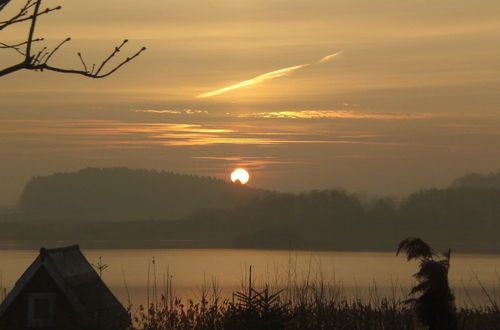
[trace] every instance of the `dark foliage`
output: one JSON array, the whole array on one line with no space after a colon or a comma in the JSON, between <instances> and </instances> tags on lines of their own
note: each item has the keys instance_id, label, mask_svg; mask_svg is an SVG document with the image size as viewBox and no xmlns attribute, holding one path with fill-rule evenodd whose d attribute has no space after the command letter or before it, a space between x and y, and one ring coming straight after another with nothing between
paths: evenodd
<instances>
[{"instance_id":1,"label":"dark foliage","mask_svg":"<svg viewBox=\"0 0 500 330\"><path fill-rule=\"evenodd\" d=\"M404 252L407 256L407 260L409 261L413 259L417 259L423 261L431 258L435 256L435 252L429 245L419 238L410 237L406 239L399 243L398 248L396 253L398 256L400 252Z\"/></svg>"},{"instance_id":2,"label":"dark foliage","mask_svg":"<svg viewBox=\"0 0 500 330\"><path fill-rule=\"evenodd\" d=\"M400 243L397 250L397 254L404 252L407 256L407 260L415 259L419 261L419 271L414 275L418 282L416 286L412 288L410 295L415 296L405 301L406 303L412 305L416 312L418 319L431 330L453 330L457 329L457 321L454 301L455 299L449 285L448 279L449 263L451 254L450 250L443 254L445 259L438 260L435 252L429 245L419 238L407 238Z\"/></svg>"},{"instance_id":3,"label":"dark foliage","mask_svg":"<svg viewBox=\"0 0 500 330\"><path fill-rule=\"evenodd\" d=\"M83 245L108 241L98 246L131 247L198 247L363 250L392 250L399 238L411 235L425 238L439 250L452 245L458 252L500 252L500 189L488 188L459 188L433 189L416 192L400 202L387 197L367 199L341 190L312 191L296 194L263 191L214 179L163 172L117 168L103 169L88 169L77 172L34 178L26 185L17 210L8 209L0 210L0 240L59 240L80 241ZM426 257L435 251L427 250Z\"/></svg>"},{"instance_id":4,"label":"dark foliage","mask_svg":"<svg viewBox=\"0 0 500 330\"><path fill-rule=\"evenodd\" d=\"M379 297L379 303L364 303L357 301L351 301L330 296L320 298L320 290L310 291L310 296L306 300L294 296L293 302L287 301L283 292L270 293L270 289L266 286L264 290L249 297L247 289L236 301L225 300L221 301L217 298L211 302L204 298L199 301L195 301L188 299L186 303L179 299L172 298L171 303L164 296L161 304L156 307L152 304L148 309L141 308L135 316L135 330L181 330L194 329L198 330L273 329L314 330L320 329L363 330L409 330L420 329L415 323L412 311L405 306L384 297ZM500 312L496 309L489 307L470 309L461 309L457 312L459 329L490 330L496 330L500 321Z\"/></svg>"},{"instance_id":5,"label":"dark foliage","mask_svg":"<svg viewBox=\"0 0 500 330\"><path fill-rule=\"evenodd\" d=\"M457 179L453 182L452 187L457 188L464 188L462 187L471 188L491 188L500 189L500 170L496 173L489 173L488 175L484 175L476 173L471 173Z\"/></svg>"},{"instance_id":6,"label":"dark foliage","mask_svg":"<svg viewBox=\"0 0 500 330\"><path fill-rule=\"evenodd\" d=\"M115 221L126 220L175 219L189 215L195 211L210 208L226 208L248 202L262 192L256 190L252 190L240 185L229 184L223 181L212 178L189 175L182 175L170 172L160 172L140 169L134 170L123 168L87 168L74 173L58 173L45 177L35 177L28 182L23 191L19 200L19 208L25 218L42 219L87 220L111 220Z\"/></svg>"},{"instance_id":7,"label":"dark foliage","mask_svg":"<svg viewBox=\"0 0 500 330\"><path fill-rule=\"evenodd\" d=\"M318 283L298 288L290 285L279 290L270 288L266 283L261 291L255 288L250 277L248 286L239 291L233 293L233 298L221 300L218 296L216 288L210 298L203 294L200 300L196 302L190 299L184 304L181 299L170 297L168 292L163 295L160 304L151 304L148 309L140 307L138 312L134 316L134 329L148 330L173 329L197 329L201 330L210 329L231 330L238 329L245 330L304 329L347 329L352 330L381 329L414 329L414 323L410 311L396 302L381 297L377 303L368 303L364 304L359 301L350 301L330 293L325 293L325 283Z\"/></svg>"}]
</instances>

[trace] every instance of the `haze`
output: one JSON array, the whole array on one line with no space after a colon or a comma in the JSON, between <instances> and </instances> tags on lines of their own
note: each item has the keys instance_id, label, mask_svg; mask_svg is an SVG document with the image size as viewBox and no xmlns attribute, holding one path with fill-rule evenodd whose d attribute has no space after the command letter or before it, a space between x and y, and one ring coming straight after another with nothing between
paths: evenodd
<instances>
[{"instance_id":1,"label":"haze","mask_svg":"<svg viewBox=\"0 0 500 330\"><path fill-rule=\"evenodd\" d=\"M114 75L102 80L50 73L20 72L0 79L0 204L14 204L29 177L89 167L127 166L201 174L227 179L234 168L242 167L252 172L251 186L287 191L340 187L380 194L404 194L423 187L448 185L451 180L468 172L495 172L500 166L500 47L499 1L485 0L479 4L469 1L398 1L336 0L144 1L46 1L63 5L63 10L40 19L37 35L46 39L51 46L70 35L73 40L56 58L61 65L80 66L76 52L81 51L87 59L97 61L125 37L130 39L128 51L147 45L148 51ZM10 63L11 57L2 53L0 63Z\"/></svg>"}]
</instances>

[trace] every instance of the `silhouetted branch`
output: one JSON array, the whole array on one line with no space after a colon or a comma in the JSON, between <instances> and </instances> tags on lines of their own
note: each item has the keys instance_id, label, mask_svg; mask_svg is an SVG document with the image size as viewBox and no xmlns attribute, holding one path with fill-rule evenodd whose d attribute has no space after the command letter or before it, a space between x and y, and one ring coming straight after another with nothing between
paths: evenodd
<instances>
[{"instance_id":1,"label":"silhouetted branch","mask_svg":"<svg viewBox=\"0 0 500 330\"><path fill-rule=\"evenodd\" d=\"M0 0L0 11L11 1L9 0Z\"/></svg>"},{"instance_id":2,"label":"silhouetted branch","mask_svg":"<svg viewBox=\"0 0 500 330\"><path fill-rule=\"evenodd\" d=\"M86 72L88 71L87 68L85 61L84 61L82 56L81 53L76 54L78 55L79 59L80 59L82 64L84 68L85 73Z\"/></svg>"},{"instance_id":3,"label":"silhouetted branch","mask_svg":"<svg viewBox=\"0 0 500 330\"><path fill-rule=\"evenodd\" d=\"M41 0L27 0L23 7L19 11L19 12L7 20L0 22L0 31L14 24L31 20L35 17L34 13L30 15L29 10L37 5L37 3L41 3ZM61 6L56 6L58 7L46 8L41 11L37 12L36 16L39 16L47 14L53 11L58 10L62 8ZM4 0L3 4L0 4L0 11L2 11L5 6L11 1L9 0Z\"/></svg>"},{"instance_id":4,"label":"silhouetted branch","mask_svg":"<svg viewBox=\"0 0 500 330\"><path fill-rule=\"evenodd\" d=\"M26 40L13 44L7 44L0 41L0 49L12 49L24 57L22 62L2 69L0 69L0 77L22 70L44 71L45 70L63 73L77 74L92 78L104 78L114 73L124 65L140 55L147 48L143 47L131 56L126 58L106 71L105 68L108 64L121 50L128 40L124 40L119 46L115 47L109 56L102 61L95 72L96 64L93 64L90 71L80 52L77 54L83 66L83 70L62 68L48 64L55 53L67 42L71 40L69 37L65 39L49 52L46 46L36 53L36 55L32 55L33 43L44 40L43 38L34 38L36 27L38 17L61 8L60 6L41 10L40 9L43 0L27 0L22 8L13 16L9 19L0 23L0 30L18 22L30 21L30 26ZM0 13L10 1L11 0L0 0ZM21 49L25 45L25 52Z\"/></svg>"},{"instance_id":5,"label":"silhouetted branch","mask_svg":"<svg viewBox=\"0 0 500 330\"><path fill-rule=\"evenodd\" d=\"M19 48L19 47L27 44L27 41L23 41L16 44L11 44L11 45L1 42L0 43L0 48ZM38 39L33 39L32 42L35 42L42 41L45 39L41 38L36 38Z\"/></svg>"},{"instance_id":6,"label":"silhouetted branch","mask_svg":"<svg viewBox=\"0 0 500 330\"><path fill-rule=\"evenodd\" d=\"M15 23L12 23L22 18L27 15L28 11L34 4L33 0L27 0L23 7L19 10L19 12L7 20L5 21L0 22L0 30L1 30L11 25ZM10 1L11 0L0 0L1 2L0 7L0 11L2 11L5 7Z\"/></svg>"},{"instance_id":7,"label":"silhouetted branch","mask_svg":"<svg viewBox=\"0 0 500 330\"><path fill-rule=\"evenodd\" d=\"M20 54L20 55L25 56L24 52L17 47L16 47L9 45L6 44L2 42L0 42L0 49L4 48L5 49L10 49L14 50Z\"/></svg>"},{"instance_id":8,"label":"silhouetted branch","mask_svg":"<svg viewBox=\"0 0 500 330\"><path fill-rule=\"evenodd\" d=\"M33 42L32 42L36 24L37 18L38 18L39 8L41 4L41 0L37 0L34 7L34 11L31 20L31 22L28 36L26 50L26 62L30 62L31 60L31 49Z\"/></svg>"},{"instance_id":9,"label":"silhouetted branch","mask_svg":"<svg viewBox=\"0 0 500 330\"><path fill-rule=\"evenodd\" d=\"M40 59L46 56L46 54L44 54L47 48L48 47L45 47L41 50L40 50L34 58L33 61L35 63L37 63L42 60ZM42 55L43 54L45 55Z\"/></svg>"},{"instance_id":10,"label":"silhouetted branch","mask_svg":"<svg viewBox=\"0 0 500 330\"><path fill-rule=\"evenodd\" d=\"M110 60L116 55L116 53L120 52L121 48L129 41L126 39L117 47L115 47L114 51L102 62L100 66L97 70L96 74L100 74L99 73L107 63Z\"/></svg>"},{"instance_id":11,"label":"silhouetted branch","mask_svg":"<svg viewBox=\"0 0 500 330\"><path fill-rule=\"evenodd\" d=\"M47 63L53 55L56 51L57 52L62 45L71 40L72 39L68 37L57 45L48 55L45 61L45 63Z\"/></svg>"},{"instance_id":12,"label":"silhouetted branch","mask_svg":"<svg viewBox=\"0 0 500 330\"><path fill-rule=\"evenodd\" d=\"M48 65L47 62L43 63L35 64L30 64L23 68L25 69L39 71L47 70L62 73L79 74L91 78L103 78L108 76L115 72L124 65L132 60L136 57L140 55L146 48L144 47L132 56L127 58L117 65L108 71L104 73L93 73L93 70L95 67L95 63L92 70L88 70L84 63L84 70L68 69L61 68ZM0 76L2 76L2 72L0 70Z\"/></svg>"}]
</instances>

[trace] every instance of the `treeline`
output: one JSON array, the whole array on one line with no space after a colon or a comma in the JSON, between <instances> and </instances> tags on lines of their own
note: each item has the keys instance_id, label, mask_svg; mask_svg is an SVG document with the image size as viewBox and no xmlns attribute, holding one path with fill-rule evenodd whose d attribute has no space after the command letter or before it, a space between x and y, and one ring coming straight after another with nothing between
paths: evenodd
<instances>
[{"instance_id":1,"label":"treeline","mask_svg":"<svg viewBox=\"0 0 500 330\"><path fill-rule=\"evenodd\" d=\"M62 211L60 217L51 220L13 221L0 221L0 240L28 240L74 241L86 246L140 247L253 248L363 250L394 250L395 245L402 237L415 236L421 237L440 250L450 247L460 252L500 252L500 189L492 187L453 186L445 189L432 189L419 191L400 201L390 198L366 198L340 190L312 191L298 194L255 191L249 188L224 183L216 180L192 177L194 182L206 182L207 186L200 188L193 182L192 191L187 190L181 194L185 199L197 194L199 189L206 189L203 194L212 201L216 199L207 187L212 184L220 190L214 194L233 202L211 204L201 200L203 195L197 195L197 205L189 204L189 210L198 210L176 220L168 221L171 217L161 213L161 205L157 202L149 203L156 206L155 215L150 221L143 214L130 211L130 205L123 205L115 201L113 205L122 210L129 210L129 218L135 221L117 221L112 218L96 221L74 221L73 215L66 220ZM134 171L157 179L172 174ZM60 207L69 211L76 208L65 206L61 202ZM145 204L157 193L144 198ZM94 192L100 196L107 196L102 192ZM136 191L148 190L144 186ZM172 198L181 204L181 199Z\"/></svg>"},{"instance_id":2,"label":"treeline","mask_svg":"<svg viewBox=\"0 0 500 330\"><path fill-rule=\"evenodd\" d=\"M169 172L140 169L133 170L126 168L88 168L72 173L57 173L49 176L32 178L25 187L19 199L18 211L23 219L63 220L67 221L82 220L102 220L111 221L165 219L177 219L188 215L197 210L209 208L225 208L246 203L262 192L239 185L229 184L225 181L209 177L201 177L193 175L185 175Z\"/></svg>"},{"instance_id":3,"label":"treeline","mask_svg":"<svg viewBox=\"0 0 500 330\"><path fill-rule=\"evenodd\" d=\"M491 188L500 189L500 170L496 173L490 173L486 175L481 174L477 173L470 173L464 176L457 179L453 182L452 187L459 188L459 187L480 188Z\"/></svg>"},{"instance_id":4,"label":"treeline","mask_svg":"<svg viewBox=\"0 0 500 330\"><path fill-rule=\"evenodd\" d=\"M271 194L245 207L236 209L229 215L227 211L216 218L229 228L231 223L237 223L236 227L240 229L234 240L234 244L239 247L254 247L307 248L346 250L391 250L401 237L416 236L425 238L439 249L451 247L459 251L500 252L500 189L482 189L464 188L433 189L418 192L398 203L391 198L377 198L364 202L355 195L336 190L316 191L296 195L290 194ZM198 223L203 222L204 214L191 217L190 221Z\"/></svg>"}]
</instances>

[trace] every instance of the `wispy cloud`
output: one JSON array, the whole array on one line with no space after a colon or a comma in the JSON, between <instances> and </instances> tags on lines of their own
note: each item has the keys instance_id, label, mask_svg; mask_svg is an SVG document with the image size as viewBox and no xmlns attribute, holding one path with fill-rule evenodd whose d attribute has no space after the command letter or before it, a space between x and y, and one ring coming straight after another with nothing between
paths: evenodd
<instances>
[{"instance_id":1,"label":"wispy cloud","mask_svg":"<svg viewBox=\"0 0 500 330\"><path fill-rule=\"evenodd\" d=\"M270 118L293 119L365 119L396 120L425 119L438 117L438 114L424 113L386 113L364 112L360 112L349 110L299 110L295 111L262 112L249 113L238 115L238 117L249 118Z\"/></svg>"},{"instance_id":2,"label":"wispy cloud","mask_svg":"<svg viewBox=\"0 0 500 330\"><path fill-rule=\"evenodd\" d=\"M315 63L312 64L317 64L326 62L336 57L344 52L345 51L342 51L335 53L325 56L321 59Z\"/></svg>"},{"instance_id":3,"label":"wispy cloud","mask_svg":"<svg viewBox=\"0 0 500 330\"><path fill-rule=\"evenodd\" d=\"M336 53L328 55L315 62L298 65L285 68L269 72L241 82L225 87L198 95L197 98L206 98L222 94L233 90L258 84L265 81L285 76L295 71L309 66L326 62L333 59L344 52L342 51Z\"/></svg>"},{"instance_id":4,"label":"wispy cloud","mask_svg":"<svg viewBox=\"0 0 500 330\"><path fill-rule=\"evenodd\" d=\"M273 145L296 144L315 144L319 145L332 144L377 145L394 145L399 143L386 141L382 137L375 135L355 134L343 135L309 128L302 126L298 127L291 125L277 129L274 124L270 125L263 125L259 122L249 125L234 125L234 123L202 124L124 122L105 120L0 120L0 131L2 135L2 142L10 145L14 148L31 148L30 151L53 150L73 152L84 149L131 149L174 146L238 145Z\"/></svg>"},{"instance_id":5,"label":"wispy cloud","mask_svg":"<svg viewBox=\"0 0 500 330\"><path fill-rule=\"evenodd\" d=\"M178 115L182 114L193 115L199 115L203 114L204 115L208 114L208 111L205 110L189 109L176 110L172 109L160 109L162 110L156 109L132 109L131 112L142 113L163 114L169 114Z\"/></svg>"},{"instance_id":6,"label":"wispy cloud","mask_svg":"<svg viewBox=\"0 0 500 330\"><path fill-rule=\"evenodd\" d=\"M259 169L263 169L269 166L284 165L289 165L306 164L302 161L292 161L279 159L275 157L250 157L246 156L242 157L211 156L194 156L193 159L209 162L228 164L232 166L237 166L246 168L254 170Z\"/></svg>"},{"instance_id":7,"label":"wispy cloud","mask_svg":"<svg viewBox=\"0 0 500 330\"><path fill-rule=\"evenodd\" d=\"M225 117L232 118L250 118L289 119L352 119L389 120L409 120L428 119L447 116L446 114L426 113L422 112L418 113L375 112L370 112L355 110L339 109L333 110L317 109L319 110L310 109L305 110L270 111L259 112L239 113L227 113L220 115L214 115L213 118L221 118ZM211 115L208 111L204 110L188 109L177 110L169 109L156 110L150 109L134 109L130 112L155 114L178 115Z\"/></svg>"}]
</instances>

